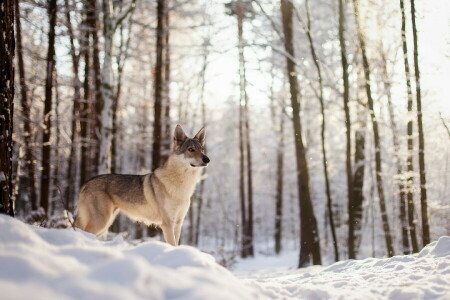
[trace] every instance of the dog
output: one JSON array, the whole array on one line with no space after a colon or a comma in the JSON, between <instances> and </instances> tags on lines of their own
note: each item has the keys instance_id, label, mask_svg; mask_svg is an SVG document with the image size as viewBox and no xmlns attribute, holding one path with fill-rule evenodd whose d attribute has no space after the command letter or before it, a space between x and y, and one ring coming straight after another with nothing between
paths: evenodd
<instances>
[{"instance_id":1,"label":"dog","mask_svg":"<svg viewBox=\"0 0 450 300\"><path fill-rule=\"evenodd\" d=\"M183 222L190 205L190 199L201 176L202 169L207 166L210 160L205 154L205 130L204 126L193 138L188 138L181 126L177 125L174 132L173 145L173 150L164 164L153 172L145 175L134 175L108 174L96 176L85 183L81 188L78 201L78 214L73 226L101 237L107 231L120 210L133 220L145 223L147 225L155 224L161 227L166 242L174 246L178 245Z\"/></svg>"}]
</instances>

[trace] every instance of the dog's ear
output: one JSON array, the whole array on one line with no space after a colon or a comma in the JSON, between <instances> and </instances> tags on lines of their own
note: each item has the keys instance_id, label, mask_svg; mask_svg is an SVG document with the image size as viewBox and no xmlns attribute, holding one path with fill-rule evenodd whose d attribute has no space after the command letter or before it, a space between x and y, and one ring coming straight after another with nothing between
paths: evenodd
<instances>
[{"instance_id":1,"label":"dog's ear","mask_svg":"<svg viewBox=\"0 0 450 300\"><path fill-rule=\"evenodd\" d=\"M187 138L187 137L181 125L177 124L177 125L174 132L174 147L177 147L183 144L183 143Z\"/></svg>"},{"instance_id":2,"label":"dog's ear","mask_svg":"<svg viewBox=\"0 0 450 300\"><path fill-rule=\"evenodd\" d=\"M205 142L206 132L205 127L204 127L195 135L194 139L198 139L199 141L202 146L202 148L205 144Z\"/></svg>"}]
</instances>

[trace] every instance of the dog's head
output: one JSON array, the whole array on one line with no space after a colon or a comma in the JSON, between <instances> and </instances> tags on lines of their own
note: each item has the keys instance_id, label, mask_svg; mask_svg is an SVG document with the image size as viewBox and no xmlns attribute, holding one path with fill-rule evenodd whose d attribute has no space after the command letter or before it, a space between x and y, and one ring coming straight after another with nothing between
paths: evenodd
<instances>
[{"instance_id":1,"label":"dog's head","mask_svg":"<svg viewBox=\"0 0 450 300\"><path fill-rule=\"evenodd\" d=\"M204 153L205 141L205 130L204 126L193 138L188 138L184 131L180 125L177 125L174 133L173 148L176 155L182 156L183 160L192 167L206 167L210 160Z\"/></svg>"}]
</instances>

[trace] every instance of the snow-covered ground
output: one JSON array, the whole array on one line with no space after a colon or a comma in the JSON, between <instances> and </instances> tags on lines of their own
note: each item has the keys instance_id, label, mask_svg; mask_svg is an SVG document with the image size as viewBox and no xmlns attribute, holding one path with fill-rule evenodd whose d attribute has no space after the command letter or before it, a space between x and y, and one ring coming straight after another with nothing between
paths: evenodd
<instances>
[{"instance_id":1,"label":"snow-covered ground","mask_svg":"<svg viewBox=\"0 0 450 300\"><path fill-rule=\"evenodd\" d=\"M450 299L450 237L443 237L428 246L416 255L379 259L372 258L356 261L343 261L327 267L315 266L299 270L294 268L297 258L296 253L286 253L282 256L270 257L259 256L249 260L240 260L231 272L215 263L214 258L192 247L182 246L175 248L160 242L145 242L134 247L119 237L107 242L98 240L92 235L70 229L47 229L30 226L7 216L0 215L0 299L149 299L381 299Z\"/></svg>"}]
</instances>

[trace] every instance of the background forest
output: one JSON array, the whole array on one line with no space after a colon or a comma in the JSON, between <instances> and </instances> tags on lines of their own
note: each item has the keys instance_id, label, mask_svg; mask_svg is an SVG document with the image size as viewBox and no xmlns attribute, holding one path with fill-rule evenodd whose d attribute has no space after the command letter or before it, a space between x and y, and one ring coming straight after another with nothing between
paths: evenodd
<instances>
[{"instance_id":1,"label":"background forest","mask_svg":"<svg viewBox=\"0 0 450 300\"><path fill-rule=\"evenodd\" d=\"M75 215L77 195L81 185L92 176L105 173L145 174L162 165L170 152L174 127L180 123L191 137L205 124L207 132L207 153L211 161L194 195L182 232L182 243L193 245L218 257L229 266L237 256L247 257L259 253L271 255L284 250L299 250L299 267L311 264L327 264L340 259L387 256L417 252L425 245L443 235L450 235L450 101L450 3L444 0L424 1L405 0L391 1L347 0L291 1L125 0L6 0L2 2L1 102L1 162L2 210L7 213L9 196L13 199L16 217L48 227L68 226L65 210ZM111 228L114 233L127 233L128 239L140 239L158 234L156 229L133 223L121 214ZM8 127L13 126L12 144ZM14 116L8 107L14 102Z\"/></svg>"}]
</instances>

